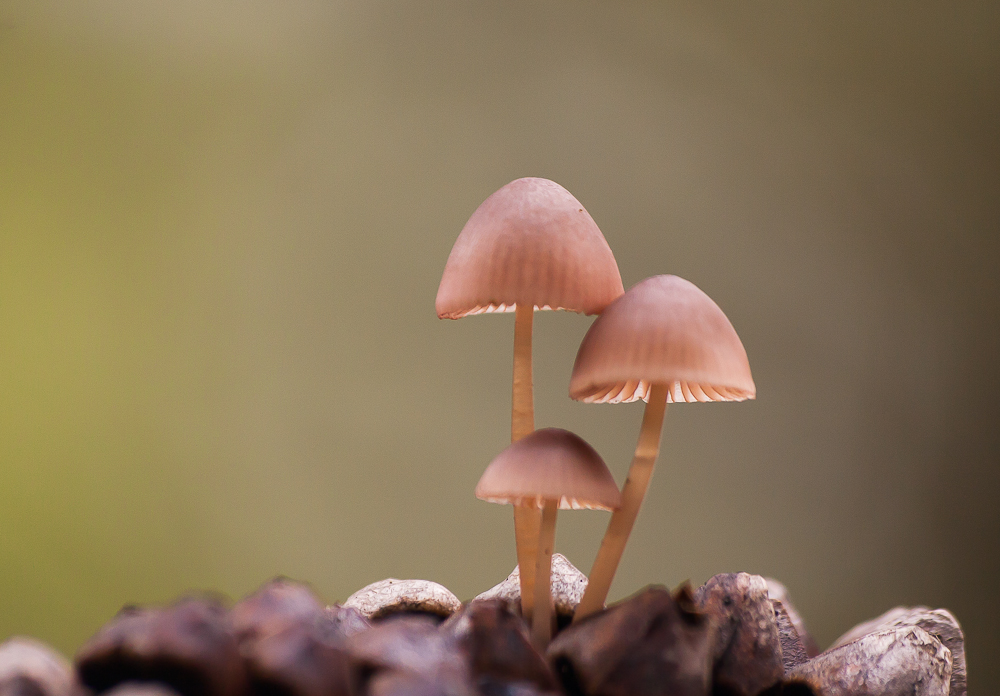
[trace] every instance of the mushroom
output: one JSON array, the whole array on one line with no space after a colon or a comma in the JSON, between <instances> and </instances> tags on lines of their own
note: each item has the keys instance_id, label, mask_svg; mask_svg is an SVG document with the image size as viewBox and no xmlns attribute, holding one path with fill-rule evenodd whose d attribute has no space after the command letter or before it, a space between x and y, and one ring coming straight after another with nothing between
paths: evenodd
<instances>
[{"instance_id":1,"label":"mushroom","mask_svg":"<svg viewBox=\"0 0 1000 696\"><path fill-rule=\"evenodd\" d=\"M745 349L726 315L705 293L688 281L672 275L660 275L641 281L605 309L595 321L581 343L570 382L570 398L589 403L615 403L647 400L636 452L622 491L622 506L614 512L591 571L588 587L574 617L574 622L602 608L650 480L658 453L663 419L667 402L741 401L754 398L756 393Z\"/></svg>"},{"instance_id":2,"label":"mushroom","mask_svg":"<svg viewBox=\"0 0 1000 696\"><path fill-rule=\"evenodd\" d=\"M543 651L551 637L553 612L550 591L550 578L557 509L592 509L613 510L619 506L621 497L613 477L598 453L579 436L562 429L546 428L535 432L510 445L489 464L476 487L476 496L485 501L543 510L539 536L532 629L535 643Z\"/></svg>"},{"instance_id":3,"label":"mushroom","mask_svg":"<svg viewBox=\"0 0 1000 696\"><path fill-rule=\"evenodd\" d=\"M457 319L474 313L515 312L511 439L512 443L534 431L531 355L533 312L537 309L561 309L595 315L624 292L616 261L600 229L578 200L559 184L543 178L522 178L505 185L484 201L466 223L449 255L436 298L436 310L439 318ZM525 570L521 575L522 614L530 617L538 529L541 520L536 509L515 507L514 516L518 565Z\"/></svg>"}]
</instances>

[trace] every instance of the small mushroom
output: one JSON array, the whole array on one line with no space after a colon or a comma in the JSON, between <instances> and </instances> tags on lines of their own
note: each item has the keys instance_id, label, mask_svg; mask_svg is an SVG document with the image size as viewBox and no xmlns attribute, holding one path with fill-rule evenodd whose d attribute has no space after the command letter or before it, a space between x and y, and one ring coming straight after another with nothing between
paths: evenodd
<instances>
[{"instance_id":1,"label":"small mushroom","mask_svg":"<svg viewBox=\"0 0 1000 696\"><path fill-rule=\"evenodd\" d=\"M559 553L553 553L551 565L551 594L558 625L569 623L582 597L587 585L587 577L563 555ZM497 599L519 606L520 600L519 567L515 567L511 574L503 581L492 588L476 596L473 601L483 601Z\"/></svg>"},{"instance_id":2,"label":"small mushroom","mask_svg":"<svg viewBox=\"0 0 1000 696\"><path fill-rule=\"evenodd\" d=\"M740 401L755 398L756 391L745 350L732 324L715 302L691 282L672 275L660 275L641 281L608 306L595 321L581 343L571 377L570 397L588 403L615 403L647 400L636 451L623 489L621 507L613 513L590 574L588 587L574 618L575 622L602 608L646 492L658 456L663 419L668 402Z\"/></svg>"},{"instance_id":3,"label":"small mushroom","mask_svg":"<svg viewBox=\"0 0 1000 696\"><path fill-rule=\"evenodd\" d=\"M507 447L488 466L476 487L476 497L490 502L543 509L536 569L534 612L532 619L533 636L539 649L544 649L551 637L552 606L550 589L552 556L554 543L557 509L590 509L613 510L619 506L621 497L612 475L598 453L580 437L568 431L554 427L536 431Z\"/></svg>"},{"instance_id":4,"label":"small mushroom","mask_svg":"<svg viewBox=\"0 0 1000 696\"><path fill-rule=\"evenodd\" d=\"M461 601L445 587L435 582L414 579L404 580L389 578L369 585L355 592L344 602L343 607L356 609L366 619L375 620L397 613L420 613L446 618L461 609Z\"/></svg>"},{"instance_id":5,"label":"small mushroom","mask_svg":"<svg viewBox=\"0 0 1000 696\"><path fill-rule=\"evenodd\" d=\"M456 319L478 313L515 312L511 439L512 443L534 431L531 352L534 310L563 309L590 315L598 313L624 291L617 263L601 231L580 202L561 185L543 178L521 178L509 183L488 197L471 216L457 239L447 261L435 302L439 318ZM530 617L540 515L537 509L514 507L517 561L526 571L521 575L523 616Z\"/></svg>"}]
</instances>

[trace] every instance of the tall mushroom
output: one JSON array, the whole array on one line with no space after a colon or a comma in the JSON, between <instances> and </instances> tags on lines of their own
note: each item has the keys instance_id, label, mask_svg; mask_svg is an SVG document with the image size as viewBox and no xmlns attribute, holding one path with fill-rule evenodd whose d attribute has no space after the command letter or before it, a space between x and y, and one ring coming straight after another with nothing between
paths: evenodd
<instances>
[{"instance_id":1,"label":"tall mushroom","mask_svg":"<svg viewBox=\"0 0 1000 696\"><path fill-rule=\"evenodd\" d=\"M604 310L584 337L577 356L570 383L570 398L589 403L647 401L636 451L622 493L622 506L613 513L590 575L588 586L574 616L575 621L602 608L651 477L659 449L663 418L667 402L740 401L755 398L756 391L745 350L732 325L715 302L688 280L661 274L638 283Z\"/></svg>"},{"instance_id":2,"label":"tall mushroom","mask_svg":"<svg viewBox=\"0 0 1000 696\"><path fill-rule=\"evenodd\" d=\"M537 309L562 309L596 315L624 291L614 256L599 228L578 200L559 184L543 178L522 178L507 184L484 201L468 220L449 255L437 294L436 307L438 317L456 319L472 314L515 311L511 438L513 443L534 430L531 357L533 312ZM540 521L538 510L515 508L515 534L521 582L522 612L526 617L531 615L537 538Z\"/></svg>"},{"instance_id":3,"label":"tall mushroom","mask_svg":"<svg viewBox=\"0 0 1000 696\"><path fill-rule=\"evenodd\" d=\"M553 615L550 592L551 563L554 544L557 509L592 509L613 510L620 505L621 496L612 475L598 453L580 437L568 431L555 428L546 428L534 432L510 445L493 460L483 474L476 488L476 497L491 502L512 504L517 508L542 510L534 592L533 637L540 650L544 650L551 637Z\"/></svg>"}]
</instances>

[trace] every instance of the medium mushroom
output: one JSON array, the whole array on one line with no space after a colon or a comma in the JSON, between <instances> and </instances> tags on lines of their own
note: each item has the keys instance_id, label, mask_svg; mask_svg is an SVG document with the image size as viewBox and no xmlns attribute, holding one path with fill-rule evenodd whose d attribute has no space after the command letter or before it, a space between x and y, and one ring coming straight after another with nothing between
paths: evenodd
<instances>
[{"instance_id":1,"label":"medium mushroom","mask_svg":"<svg viewBox=\"0 0 1000 696\"><path fill-rule=\"evenodd\" d=\"M588 587L574 617L574 622L602 608L650 480L658 454L663 419L667 402L741 401L754 398L756 393L745 349L726 315L704 292L688 281L672 275L659 275L638 283L604 310L586 334L579 349L570 383L570 398L589 403L615 403L647 400L636 452L622 491L622 506L614 512L591 571Z\"/></svg>"},{"instance_id":2,"label":"medium mushroom","mask_svg":"<svg viewBox=\"0 0 1000 696\"><path fill-rule=\"evenodd\" d=\"M436 310L439 318L457 319L472 314L515 311L511 438L514 442L534 431L531 355L533 312L537 309L562 309L589 314L599 313L624 291L616 261L600 229L578 200L559 184L543 178L522 178L505 185L484 201L466 223L449 255L436 298ZM522 614L530 617L539 517L536 509L515 507L515 532L518 563L521 569Z\"/></svg>"},{"instance_id":3,"label":"medium mushroom","mask_svg":"<svg viewBox=\"0 0 1000 696\"><path fill-rule=\"evenodd\" d=\"M486 501L542 510L532 622L533 637L538 649L543 650L551 638L552 604L550 593L550 578L557 509L592 509L613 510L619 506L621 497L613 477L598 453L579 436L562 429L546 428L535 432L510 445L493 460L483 474L476 488L476 497Z\"/></svg>"}]
</instances>

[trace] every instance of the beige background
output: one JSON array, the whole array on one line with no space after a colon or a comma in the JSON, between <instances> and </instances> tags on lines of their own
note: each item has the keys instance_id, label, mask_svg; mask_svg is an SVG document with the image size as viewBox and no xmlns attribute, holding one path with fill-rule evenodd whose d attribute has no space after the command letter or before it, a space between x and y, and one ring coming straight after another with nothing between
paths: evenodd
<instances>
[{"instance_id":1,"label":"beige background","mask_svg":"<svg viewBox=\"0 0 1000 696\"><path fill-rule=\"evenodd\" d=\"M881 3L277 2L0 1L0 636L29 632L70 653L125 602L163 602L191 588L210 588L236 598L278 572L310 581L331 602L385 576L437 579L466 599L504 577L514 562L509 509L476 501L471 493L481 471L508 439L512 318L494 316L439 322L432 307L444 261L464 221L488 194L519 175L548 176L570 189L595 217L616 254L626 286L664 271L691 279L720 303L744 340L760 394L753 404L681 405L668 410L660 466L612 593L620 598L648 583L701 582L717 571L749 570L783 579L822 644L896 603L951 607L966 627L973 689L1000 681L998 616L1000 311L1000 23L996 3ZM581 406L566 398L569 370L589 318L550 312L536 319L537 425L570 427L595 445L621 481L639 428L640 406ZM579 511L561 515L557 547L587 570L607 516Z\"/></svg>"}]
</instances>

